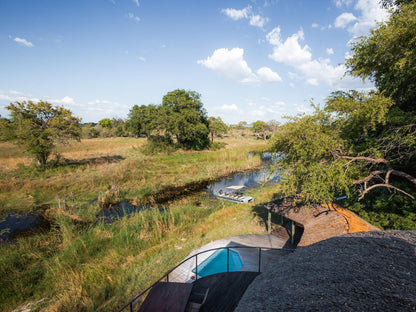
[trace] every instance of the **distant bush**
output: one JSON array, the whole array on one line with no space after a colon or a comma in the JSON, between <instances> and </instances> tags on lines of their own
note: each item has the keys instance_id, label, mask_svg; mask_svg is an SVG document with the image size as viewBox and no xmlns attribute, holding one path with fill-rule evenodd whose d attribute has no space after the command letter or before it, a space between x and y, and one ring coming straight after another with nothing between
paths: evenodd
<instances>
[{"instance_id":1,"label":"distant bush","mask_svg":"<svg viewBox=\"0 0 416 312\"><path fill-rule=\"evenodd\" d=\"M160 153L166 153L168 154L177 150L177 148L172 139L170 136L152 135L148 137L147 144L143 146L141 150L143 154L150 155Z\"/></svg>"},{"instance_id":2,"label":"distant bush","mask_svg":"<svg viewBox=\"0 0 416 312\"><path fill-rule=\"evenodd\" d=\"M224 148L227 144L224 142L211 142L209 146L209 149L212 150L218 150Z\"/></svg>"}]
</instances>

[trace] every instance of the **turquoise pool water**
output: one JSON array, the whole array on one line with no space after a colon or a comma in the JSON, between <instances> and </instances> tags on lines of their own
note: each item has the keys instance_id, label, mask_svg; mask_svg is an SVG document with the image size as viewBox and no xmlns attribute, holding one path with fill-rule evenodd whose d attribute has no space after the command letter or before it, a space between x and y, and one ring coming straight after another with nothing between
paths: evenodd
<instances>
[{"instance_id":1,"label":"turquoise pool water","mask_svg":"<svg viewBox=\"0 0 416 312\"><path fill-rule=\"evenodd\" d=\"M200 264L198 264L198 276L203 277L222 272L227 272L227 249L220 249L216 251ZM229 272L235 271L239 271L243 265L240 257L237 251L229 250ZM194 273L197 273L195 268L191 271Z\"/></svg>"}]
</instances>

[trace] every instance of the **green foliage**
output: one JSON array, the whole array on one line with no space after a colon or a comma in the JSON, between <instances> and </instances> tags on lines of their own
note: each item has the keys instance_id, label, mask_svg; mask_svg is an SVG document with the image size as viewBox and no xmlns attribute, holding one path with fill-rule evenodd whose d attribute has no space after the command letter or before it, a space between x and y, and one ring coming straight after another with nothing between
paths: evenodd
<instances>
[{"instance_id":1,"label":"green foliage","mask_svg":"<svg viewBox=\"0 0 416 312\"><path fill-rule=\"evenodd\" d=\"M152 135L148 137L148 143L141 148L141 152L146 155L151 155L161 153L169 154L177 150L177 148L173 143L173 141L170 136L169 136Z\"/></svg>"},{"instance_id":2,"label":"green foliage","mask_svg":"<svg viewBox=\"0 0 416 312\"><path fill-rule=\"evenodd\" d=\"M289 122L279 128L270 141L269 146L271 151L281 153L282 157L276 162L277 169L281 174L282 178L281 185L281 192L286 196L298 196L303 200L311 202L322 202L326 203L332 201L337 193L348 190L348 179L345 170L342 165L344 161L336 161L333 156L332 152L339 149L344 145L344 141L340 138L338 129L332 126L329 114L316 108L315 114L310 116L302 115L290 118Z\"/></svg>"},{"instance_id":3,"label":"green foliage","mask_svg":"<svg viewBox=\"0 0 416 312\"><path fill-rule=\"evenodd\" d=\"M416 112L416 79L413 78L416 76L416 3L401 5L390 18L386 23L382 24L376 29L371 31L369 37L362 37L352 45L352 57L347 59L346 63L350 71L353 75L372 80L380 91L393 98L397 106L402 110L408 112ZM401 3L406 1L398 1Z\"/></svg>"},{"instance_id":4,"label":"green foliage","mask_svg":"<svg viewBox=\"0 0 416 312\"><path fill-rule=\"evenodd\" d=\"M98 123L99 126L106 129L109 129L113 128L113 123L111 119L107 118L103 119L101 119Z\"/></svg>"},{"instance_id":5,"label":"green foliage","mask_svg":"<svg viewBox=\"0 0 416 312\"><path fill-rule=\"evenodd\" d=\"M227 145L225 142L211 142L209 148L211 150L219 150L223 148Z\"/></svg>"},{"instance_id":6,"label":"green foliage","mask_svg":"<svg viewBox=\"0 0 416 312\"><path fill-rule=\"evenodd\" d=\"M130 110L126 124L126 129L136 136L144 135L147 137L151 136L152 131L158 128L158 125L161 119L159 108L155 105L142 105L140 106L136 105Z\"/></svg>"},{"instance_id":7,"label":"green foliage","mask_svg":"<svg viewBox=\"0 0 416 312\"><path fill-rule=\"evenodd\" d=\"M254 122L252 126L252 128L253 132L259 134L257 135L261 135L265 140L267 137L267 135L270 130L270 127L266 122L258 120L259 121Z\"/></svg>"},{"instance_id":8,"label":"green foliage","mask_svg":"<svg viewBox=\"0 0 416 312\"><path fill-rule=\"evenodd\" d=\"M164 116L163 124L165 128L166 132L176 137L177 141L178 147L186 149L201 150L209 146L209 123L202 103L200 100L200 94L196 92L177 89L168 93L164 96L161 109L162 111L161 115Z\"/></svg>"},{"instance_id":9,"label":"green foliage","mask_svg":"<svg viewBox=\"0 0 416 312\"><path fill-rule=\"evenodd\" d=\"M65 143L70 139L74 139L79 140L81 136L80 118L73 117L71 111L62 107L53 107L50 103L42 101L35 103L30 101L12 103L6 107L11 113L11 123L2 122L1 127L3 138L23 146L28 153L35 157L39 164L44 167L52 151L55 146L56 142Z\"/></svg>"},{"instance_id":10,"label":"green foliage","mask_svg":"<svg viewBox=\"0 0 416 312\"><path fill-rule=\"evenodd\" d=\"M228 132L228 126L224 123L220 117L210 117L208 118L209 126L209 130L211 134L211 140L213 143L214 139L214 135L217 136L221 137Z\"/></svg>"}]
</instances>

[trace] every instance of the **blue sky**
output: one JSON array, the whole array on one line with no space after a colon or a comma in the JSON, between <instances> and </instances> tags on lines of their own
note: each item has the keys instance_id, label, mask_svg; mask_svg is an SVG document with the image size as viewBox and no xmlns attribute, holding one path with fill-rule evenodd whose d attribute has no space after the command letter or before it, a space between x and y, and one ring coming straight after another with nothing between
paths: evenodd
<instances>
[{"instance_id":1,"label":"blue sky","mask_svg":"<svg viewBox=\"0 0 416 312\"><path fill-rule=\"evenodd\" d=\"M209 116L219 116L227 123L280 120L284 116L310 111L310 102L323 103L330 92L340 89L369 89L371 84L343 76L345 71L343 64L350 50L348 43L358 36L368 34L369 29L388 18L387 12L381 9L377 0L263 0L231 1L203 0L75 0L71 1L51 0L1 0L0 8L0 115L9 116L5 106L14 101L42 99L68 108L85 122L95 122L103 118L126 118L134 104L160 104L165 93L179 88L199 92Z\"/></svg>"}]
</instances>

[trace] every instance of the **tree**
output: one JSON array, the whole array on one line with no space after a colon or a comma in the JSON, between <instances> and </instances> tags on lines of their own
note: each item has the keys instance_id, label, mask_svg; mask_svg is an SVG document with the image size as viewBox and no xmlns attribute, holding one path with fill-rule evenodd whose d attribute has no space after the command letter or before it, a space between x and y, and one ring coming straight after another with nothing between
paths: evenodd
<instances>
[{"instance_id":1,"label":"tree","mask_svg":"<svg viewBox=\"0 0 416 312\"><path fill-rule=\"evenodd\" d=\"M126 129L136 136L144 135L149 138L153 130L157 129L160 123L161 119L159 107L155 105L143 105L139 106L135 104L128 114L128 118L126 122Z\"/></svg>"},{"instance_id":2,"label":"tree","mask_svg":"<svg viewBox=\"0 0 416 312\"><path fill-rule=\"evenodd\" d=\"M113 128L113 124L112 120L108 118L103 118L105 119L101 119L98 123L99 126L105 129L109 129Z\"/></svg>"},{"instance_id":3,"label":"tree","mask_svg":"<svg viewBox=\"0 0 416 312\"><path fill-rule=\"evenodd\" d=\"M220 117L210 117L208 118L209 124L209 130L211 134L212 143L214 140L214 135L219 136L220 136L227 133L228 129L228 126L224 123Z\"/></svg>"},{"instance_id":4,"label":"tree","mask_svg":"<svg viewBox=\"0 0 416 312\"><path fill-rule=\"evenodd\" d=\"M35 158L43 168L46 164L47 160L51 153L57 142L67 143L69 139L80 140L81 134L80 118L72 116L71 111L61 106L53 107L50 103L43 101L36 103L29 101L15 102L5 108L11 112L11 117L10 122L2 122L2 139L10 141L23 146L29 154L35 157Z\"/></svg>"},{"instance_id":5,"label":"tree","mask_svg":"<svg viewBox=\"0 0 416 312\"><path fill-rule=\"evenodd\" d=\"M267 137L267 133L271 130L270 129L269 125L266 122L258 120L259 121L254 122L252 128L255 134L257 134L257 136L262 136L265 141Z\"/></svg>"},{"instance_id":6,"label":"tree","mask_svg":"<svg viewBox=\"0 0 416 312\"><path fill-rule=\"evenodd\" d=\"M373 81L379 90L392 97L398 108L405 112L416 113L416 47L415 43L416 33L416 3L406 4L400 5L410 1L393 1L401 6L394 12L386 23L382 24L376 29L371 31L370 35L366 37L362 37L352 45L352 56L345 61L352 75L360 77L364 79L368 78ZM384 1L390 4L391 1Z\"/></svg>"},{"instance_id":7,"label":"tree","mask_svg":"<svg viewBox=\"0 0 416 312\"><path fill-rule=\"evenodd\" d=\"M168 134L174 135L180 148L188 149L201 150L209 146L209 125L206 113L200 100L200 94L194 91L188 91L177 89L166 94L163 98L162 105L158 111L159 113L159 120L162 126Z\"/></svg>"},{"instance_id":8,"label":"tree","mask_svg":"<svg viewBox=\"0 0 416 312\"><path fill-rule=\"evenodd\" d=\"M384 137L380 135L388 121L389 111L394 104L393 100L378 93L363 94L353 91L348 93L342 92L336 92L329 97L323 110L316 107L314 114L308 116L302 115L290 118L289 122L280 127L271 141L270 150L285 155L278 162L279 171L283 173L282 192L284 196L295 196L309 202L332 202L337 195L346 193L350 194L352 186L358 191L358 199L362 199L371 191L377 188L385 188L399 192L414 199L414 196L402 188L399 179L406 181L411 184L416 185L416 179L410 174L394 167L400 165L395 157L383 143Z\"/></svg>"}]
</instances>

